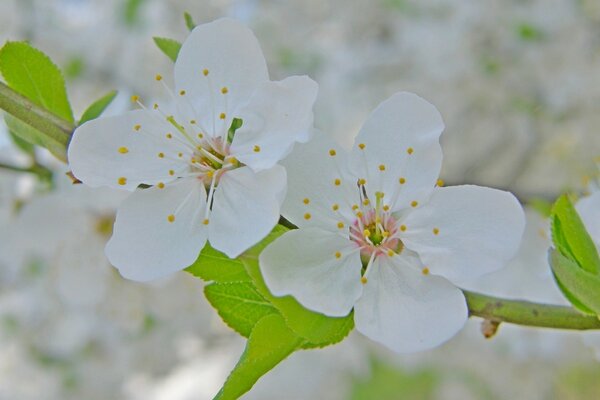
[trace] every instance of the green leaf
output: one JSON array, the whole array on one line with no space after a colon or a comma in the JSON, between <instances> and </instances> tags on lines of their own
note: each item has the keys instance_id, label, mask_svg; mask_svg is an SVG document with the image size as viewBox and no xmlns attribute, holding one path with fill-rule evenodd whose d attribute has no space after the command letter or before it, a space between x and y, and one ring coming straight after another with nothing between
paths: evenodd
<instances>
[{"instance_id":1,"label":"green leaf","mask_svg":"<svg viewBox=\"0 0 600 400\"><path fill-rule=\"evenodd\" d=\"M31 144L46 148L59 159L66 162L67 156L64 144L54 140L33 127L12 116L7 114L4 118L9 131L17 137Z\"/></svg>"},{"instance_id":2,"label":"green leaf","mask_svg":"<svg viewBox=\"0 0 600 400\"><path fill-rule=\"evenodd\" d=\"M187 28L191 31L196 27L196 25L194 21L192 16L188 12L184 12L184 17Z\"/></svg>"},{"instance_id":3,"label":"green leaf","mask_svg":"<svg viewBox=\"0 0 600 400\"><path fill-rule=\"evenodd\" d=\"M257 323L249 337L245 350L240 359L214 400L232 400L237 399L252 388L259 378L269 371L293 352L301 347L303 340L290 330L281 316L277 314L272 314L264 317Z\"/></svg>"},{"instance_id":4,"label":"green leaf","mask_svg":"<svg viewBox=\"0 0 600 400\"><path fill-rule=\"evenodd\" d=\"M336 318L330 317L306 309L291 296L277 297L273 296L268 289L262 277L259 266L258 259L259 254L268 244L287 231L287 228L278 225L263 241L240 257L247 271L261 295L275 306L284 317L287 325L297 334L306 340L304 348L322 347L337 343L344 339L354 327L353 312L346 317Z\"/></svg>"},{"instance_id":5,"label":"green leaf","mask_svg":"<svg viewBox=\"0 0 600 400\"><path fill-rule=\"evenodd\" d=\"M584 225L567 195L562 195L555 203L552 210L552 236L555 247L566 257L574 261L584 270L592 274L597 275L600 271L600 259L595 244L587 232Z\"/></svg>"},{"instance_id":6,"label":"green leaf","mask_svg":"<svg viewBox=\"0 0 600 400\"><path fill-rule=\"evenodd\" d=\"M0 51L0 72L9 86L35 103L62 118L70 122L74 121L72 112L66 92L64 79L58 67L44 53L25 42L7 42Z\"/></svg>"},{"instance_id":7,"label":"green leaf","mask_svg":"<svg viewBox=\"0 0 600 400\"><path fill-rule=\"evenodd\" d=\"M564 293L574 306L583 312L600 315L600 277L592 274L579 267L576 262L564 256L557 249L552 249L550 255L550 263L556 279L562 288L566 289L567 293Z\"/></svg>"},{"instance_id":8,"label":"green leaf","mask_svg":"<svg viewBox=\"0 0 600 400\"><path fill-rule=\"evenodd\" d=\"M80 125L90 120L98 118L110 104L116 96L118 92L114 90L108 93L91 104L83 113L79 122Z\"/></svg>"},{"instance_id":9,"label":"green leaf","mask_svg":"<svg viewBox=\"0 0 600 400\"><path fill-rule=\"evenodd\" d=\"M30 155L34 155L35 149L34 145L30 142L23 139L12 131L9 130L9 135L12 141L15 145L18 148L25 153Z\"/></svg>"},{"instance_id":10,"label":"green leaf","mask_svg":"<svg viewBox=\"0 0 600 400\"><path fill-rule=\"evenodd\" d=\"M158 37L154 37L153 39L158 48L174 62L176 61L177 57L182 45L181 43L173 39Z\"/></svg>"},{"instance_id":11,"label":"green leaf","mask_svg":"<svg viewBox=\"0 0 600 400\"><path fill-rule=\"evenodd\" d=\"M146 0L125 0L123 11L123 20L127 26L135 26L138 22L141 9Z\"/></svg>"},{"instance_id":12,"label":"green leaf","mask_svg":"<svg viewBox=\"0 0 600 400\"><path fill-rule=\"evenodd\" d=\"M262 296L251 282L227 282L225 283L212 283L206 286L204 290L205 296L221 317L226 324L244 337L249 337L249 336L257 322L267 315L272 314L279 314L276 308Z\"/></svg>"},{"instance_id":13,"label":"green leaf","mask_svg":"<svg viewBox=\"0 0 600 400\"><path fill-rule=\"evenodd\" d=\"M252 280L247 273L245 268L241 261L236 259L231 259L224 254L214 249L207 243L197 259L191 266L186 269L187 272L206 281L225 282L251 282Z\"/></svg>"}]
</instances>

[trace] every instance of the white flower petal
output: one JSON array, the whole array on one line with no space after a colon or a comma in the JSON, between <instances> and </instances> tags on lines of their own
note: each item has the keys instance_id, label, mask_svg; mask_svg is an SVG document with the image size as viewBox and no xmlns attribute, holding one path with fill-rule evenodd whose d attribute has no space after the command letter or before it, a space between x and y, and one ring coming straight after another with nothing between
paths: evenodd
<instances>
[{"instance_id":1,"label":"white flower petal","mask_svg":"<svg viewBox=\"0 0 600 400\"><path fill-rule=\"evenodd\" d=\"M293 76L278 82L267 82L262 84L252 96L249 103L239 111L239 116L243 121L242 127L237 130L231 146L231 152L236 158L256 171L271 167L288 154L296 141L305 142L309 140L313 121L313 113L312 108L317 96L318 84L306 76Z\"/></svg>"},{"instance_id":2,"label":"white flower petal","mask_svg":"<svg viewBox=\"0 0 600 400\"><path fill-rule=\"evenodd\" d=\"M348 174L346 164L347 156L346 151L329 136L321 132L316 132L313 138L306 144L296 144L292 153L281 162L286 167L288 176L288 192L282 208L283 216L299 227L316 226L332 231L338 231L337 223L353 219L352 200L359 202L359 192L355 179Z\"/></svg>"},{"instance_id":3,"label":"white flower petal","mask_svg":"<svg viewBox=\"0 0 600 400\"><path fill-rule=\"evenodd\" d=\"M360 279L362 266L359 253L346 237L316 228L306 228L288 232L266 247L260 255L260 265L264 280L271 292L276 296L291 295L307 308L331 316L337 317L347 315L362 292ZM337 251L341 257L337 258Z\"/></svg>"},{"instance_id":4,"label":"white flower petal","mask_svg":"<svg viewBox=\"0 0 600 400\"><path fill-rule=\"evenodd\" d=\"M168 139L166 134L175 129L154 111L136 110L118 116L104 117L89 121L77 128L70 143L68 151L69 164L75 176L89 186L95 187L104 186L133 190L140 184L153 184L172 181L177 174L170 175L169 171L182 172L187 166L183 160L177 157L178 152L188 152L182 144L174 139Z\"/></svg>"},{"instance_id":5,"label":"white flower petal","mask_svg":"<svg viewBox=\"0 0 600 400\"><path fill-rule=\"evenodd\" d=\"M576 205L576 209L580 216L588 232L598 247L600 248L600 192L597 192L587 197L580 199Z\"/></svg>"},{"instance_id":6,"label":"white flower petal","mask_svg":"<svg viewBox=\"0 0 600 400\"><path fill-rule=\"evenodd\" d=\"M434 273L445 277L456 283L463 279L467 280L501 268L513 257L518 249L524 229L525 222L524 213L518 201L511 193L489 188L469 185L438 188L433 192L429 202L410 213L403 222L408 229L400 236L406 247L418 253L423 263Z\"/></svg>"},{"instance_id":7,"label":"white flower petal","mask_svg":"<svg viewBox=\"0 0 600 400\"><path fill-rule=\"evenodd\" d=\"M268 72L265 59L258 42L252 31L235 20L225 18L197 26L183 44L175 64L175 83L177 94L184 90L204 127L212 131L214 125L217 134L223 129L228 129L237 108L247 102L254 91L260 84L268 80ZM225 113L226 118L220 119L220 113Z\"/></svg>"},{"instance_id":8,"label":"white flower petal","mask_svg":"<svg viewBox=\"0 0 600 400\"><path fill-rule=\"evenodd\" d=\"M202 223L206 202L206 193L203 185L195 179L182 179L161 189L155 188L139 189L123 202L117 213L113 234L106 248L106 253L110 261L124 277L139 281L146 281L162 277L185 268L194 262L206 241L207 230Z\"/></svg>"},{"instance_id":9,"label":"white flower petal","mask_svg":"<svg viewBox=\"0 0 600 400\"><path fill-rule=\"evenodd\" d=\"M400 255L393 258L379 257L375 259L368 277L368 281L363 288L363 294L355 306L355 322L357 330L371 339L381 343L397 352L405 353L421 351L434 347L448 340L462 328L467 319L468 311L464 296L461 291L444 278L430 275L423 275L405 262Z\"/></svg>"},{"instance_id":10,"label":"white flower petal","mask_svg":"<svg viewBox=\"0 0 600 400\"><path fill-rule=\"evenodd\" d=\"M286 189L286 173L283 167L277 165L272 168L255 174L249 167L243 167L227 172L223 175L215 192L213 204L209 220L209 241L212 246L230 257L234 258L258 242L268 234L278 222L280 213L280 208Z\"/></svg>"},{"instance_id":11,"label":"white flower petal","mask_svg":"<svg viewBox=\"0 0 600 400\"><path fill-rule=\"evenodd\" d=\"M379 105L370 115L355 140L355 144L351 154L353 170L357 176L367 180L366 188L370 198L375 198L374 193L379 190L385 194L384 200L394 211L409 206L412 201L423 202L431 193L439 176L442 160L442 155L439 138L445 126L436 107L413 93L401 92L394 95Z\"/></svg>"}]
</instances>

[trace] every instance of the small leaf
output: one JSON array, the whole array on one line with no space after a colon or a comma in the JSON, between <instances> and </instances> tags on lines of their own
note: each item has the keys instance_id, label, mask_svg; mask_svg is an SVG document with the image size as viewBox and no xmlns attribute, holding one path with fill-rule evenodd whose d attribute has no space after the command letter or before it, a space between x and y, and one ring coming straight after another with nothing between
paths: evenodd
<instances>
[{"instance_id":1,"label":"small leaf","mask_svg":"<svg viewBox=\"0 0 600 400\"><path fill-rule=\"evenodd\" d=\"M50 138L31 126L12 116L7 114L4 118L7 126L10 132L19 138L31 144L46 148L59 159L66 162L67 158L65 146L61 143Z\"/></svg>"},{"instance_id":2,"label":"small leaf","mask_svg":"<svg viewBox=\"0 0 600 400\"><path fill-rule=\"evenodd\" d=\"M118 92L114 90L108 93L91 104L83 113L79 122L80 125L90 120L98 118L110 104L116 96Z\"/></svg>"},{"instance_id":3,"label":"small leaf","mask_svg":"<svg viewBox=\"0 0 600 400\"><path fill-rule=\"evenodd\" d=\"M566 257L576 262L582 269L595 275L599 274L600 268L600 259L595 244L587 232L584 225L567 195L562 195L555 203L552 210L552 235L554 244L558 251Z\"/></svg>"},{"instance_id":4,"label":"small leaf","mask_svg":"<svg viewBox=\"0 0 600 400\"><path fill-rule=\"evenodd\" d=\"M196 27L196 25L194 21L192 16L188 12L184 12L184 17L187 28L191 31Z\"/></svg>"},{"instance_id":5,"label":"small leaf","mask_svg":"<svg viewBox=\"0 0 600 400\"><path fill-rule=\"evenodd\" d=\"M137 24L139 19L140 12L143 5L146 0L125 0L123 11L123 17L124 21L127 26L133 26Z\"/></svg>"},{"instance_id":6,"label":"small leaf","mask_svg":"<svg viewBox=\"0 0 600 400\"><path fill-rule=\"evenodd\" d=\"M158 37L154 37L153 39L158 48L174 62L176 61L177 57L182 45L181 43L173 39Z\"/></svg>"},{"instance_id":7,"label":"small leaf","mask_svg":"<svg viewBox=\"0 0 600 400\"><path fill-rule=\"evenodd\" d=\"M58 67L44 53L25 42L7 42L0 51L0 72L9 86L35 103L62 118L70 122L74 121L72 112L66 92L64 79Z\"/></svg>"},{"instance_id":8,"label":"small leaf","mask_svg":"<svg viewBox=\"0 0 600 400\"><path fill-rule=\"evenodd\" d=\"M240 257L248 273L253 280L256 287L263 297L269 301L278 309L285 319L287 325L295 332L306 340L304 348L322 347L337 343L344 339L354 327L353 312L345 317L338 318L330 317L306 309L291 296L277 297L273 296L268 289L261 275L258 260L258 255L268 244L287 231L287 228L278 225L263 241Z\"/></svg>"},{"instance_id":9,"label":"small leaf","mask_svg":"<svg viewBox=\"0 0 600 400\"><path fill-rule=\"evenodd\" d=\"M228 282L226 283L211 283L204 288L204 292L206 297L212 306L216 309L223 320L228 326L243 336L248 338L257 322L267 315L272 314L279 314L276 308L263 297L260 294L251 282Z\"/></svg>"},{"instance_id":10,"label":"small leaf","mask_svg":"<svg viewBox=\"0 0 600 400\"><path fill-rule=\"evenodd\" d=\"M245 268L241 261L236 259L231 259L224 254L214 249L208 243L201 252L197 260L191 266L186 269L187 272L208 282L212 281L219 282L251 282L252 280L247 273Z\"/></svg>"},{"instance_id":11,"label":"small leaf","mask_svg":"<svg viewBox=\"0 0 600 400\"><path fill-rule=\"evenodd\" d=\"M570 300L572 304L582 312L600 315L600 277L592 274L579 267L575 261L571 260L563 255L555 249L552 249L550 255L550 263L555 277L560 286L566 290L565 296Z\"/></svg>"},{"instance_id":12,"label":"small leaf","mask_svg":"<svg viewBox=\"0 0 600 400\"><path fill-rule=\"evenodd\" d=\"M219 400L237 399L245 393L249 391L260 378L302 345L302 339L289 329L281 316L277 314L272 314L264 317L257 323L249 337L246 347L239 361L214 399Z\"/></svg>"}]
</instances>

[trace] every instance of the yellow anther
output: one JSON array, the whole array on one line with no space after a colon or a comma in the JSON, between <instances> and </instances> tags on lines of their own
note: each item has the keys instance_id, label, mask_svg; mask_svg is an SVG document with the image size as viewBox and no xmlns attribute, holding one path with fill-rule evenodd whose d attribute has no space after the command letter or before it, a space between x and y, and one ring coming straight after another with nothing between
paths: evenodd
<instances>
[{"instance_id":1,"label":"yellow anther","mask_svg":"<svg viewBox=\"0 0 600 400\"><path fill-rule=\"evenodd\" d=\"M175 171L173 170L169 170L168 172L170 176L173 176L175 173Z\"/></svg>"},{"instance_id":2,"label":"yellow anther","mask_svg":"<svg viewBox=\"0 0 600 400\"><path fill-rule=\"evenodd\" d=\"M407 149L407 153L410 155L413 154L414 150L412 147L410 147Z\"/></svg>"},{"instance_id":3,"label":"yellow anther","mask_svg":"<svg viewBox=\"0 0 600 400\"><path fill-rule=\"evenodd\" d=\"M178 155L179 158L182 158L183 157L183 153L181 152L179 152Z\"/></svg>"},{"instance_id":4,"label":"yellow anther","mask_svg":"<svg viewBox=\"0 0 600 400\"><path fill-rule=\"evenodd\" d=\"M180 96L184 96L186 93L186 91L184 90L180 90L179 94Z\"/></svg>"},{"instance_id":5,"label":"yellow anther","mask_svg":"<svg viewBox=\"0 0 600 400\"><path fill-rule=\"evenodd\" d=\"M366 179L362 178L361 177L358 181L358 184L361 185L365 185L366 183Z\"/></svg>"},{"instance_id":6,"label":"yellow anther","mask_svg":"<svg viewBox=\"0 0 600 400\"><path fill-rule=\"evenodd\" d=\"M203 139L204 136L203 133L198 133L197 136L199 139Z\"/></svg>"},{"instance_id":7,"label":"yellow anther","mask_svg":"<svg viewBox=\"0 0 600 400\"><path fill-rule=\"evenodd\" d=\"M389 234L391 234L387 231L383 231L382 234L383 237L385 238L389 237Z\"/></svg>"},{"instance_id":8,"label":"yellow anther","mask_svg":"<svg viewBox=\"0 0 600 400\"><path fill-rule=\"evenodd\" d=\"M168 223L169 222L171 223L175 221L175 215L171 214L167 216Z\"/></svg>"},{"instance_id":9,"label":"yellow anther","mask_svg":"<svg viewBox=\"0 0 600 400\"><path fill-rule=\"evenodd\" d=\"M416 201L412 201L410 204L413 208L418 206L418 202Z\"/></svg>"},{"instance_id":10,"label":"yellow anther","mask_svg":"<svg viewBox=\"0 0 600 400\"><path fill-rule=\"evenodd\" d=\"M339 229L343 229L344 228L344 224L343 222L339 222L338 221L337 226Z\"/></svg>"},{"instance_id":11,"label":"yellow anther","mask_svg":"<svg viewBox=\"0 0 600 400\"><path fill-rule=\"evenodd\" d=\"M221 92L223 94L227 94L228 92L228 88L226 87L222 87Z\"/></svg>"},{"instance_id":12,"label":"yellow anther","mask_svg":"<svg viewBox=\"0 0 600 400\"><path fill-rule=\"evenodd\" d=\"M211 180L214 175L214 171L210 170L206 172L206 177L211 178Z\"/></svg>"},{"instance_id":13,"label":"yellow anther","mask_svg":"<svg viewBox=\"0 0 600 400\"><path fill-rule=\"evenodd\" d=\"M387 212L387 210L388 212L390 208L389 205L384 205L383 208L383 210Z\"/></svg>"},{"instance_id":14,"label":"yellow anther","mask_svg":"<svg viewBox=\"0 0 600 400\"><path fill-rule=\"evenodd\" d=\"M172 133L167 133L166 136L167 139L172 139L173 136Z\"/></svg>"},{"instance_id":15,"label":"yellow anther","mask_svg":"<svg viewBox=\"0 0 600 400\"><path fill-rule=\"evenodd\" d=\"M444 186L444 181L442 179L438 179L436 183L438 187L440 187Z\"/></svg>"},{"instance_id":16,"label":"yellow anther","mask_svg":"<svg viewBox=\"0 0 600 400\"><path fill-rule=\"evenodd\" d=\"M360 211L359 210L356 214L356 215L358 218L362 218L363 217L363 213Z\"/></svg>"},{"instance_id":17,"label":"yellow anther","mask_svg":"<svg viewBox=\"0 0 600 400\"><path fill-rule=\"evenodd\" d=\"M132 97L131 95L131 100L133 103L137 103L140 99L141 98L137 95L133 95Z\"/></svg>"},{"instance_id":18,"label":"yellow anther","mask_svg":"<svg viewBox=\"0 0 600 400\"><path fill-rule=\"evenodd\" d=\"M309 213L305 213L304 215L304 219L307 220L309 220L311 218L311 214Z\"/></svg>"},{"instance_id":19,"label":"yellow anther","mask_svg":"<svg viewBox=\"0 0 600 400\"><path fill-rule=\"evenodd\" d=\"M162 75L158 74L155 75L155 80L157 81L161 81L162 79Z\"/></svg>"},{"instance_id":20,"label":"yellow anther","mask_svg":"<svg viewBox=\"0 0 600 400\"><path fill-rule=\"evenodd\" d=\"M157 186L159 189L163 189L165 186L166 185L162 182L159 182L157 185Z\"/></svg>"},{"instance_id":21,"label":"yellow anther","mask_svg":"<svg viewBox=\"0 0 600 400\"><path fill-rule=\"evenodd\" d=\"M337 186L339 186L341 184L341 180L337 178L334 180L334 184Z\"/></svg>"},{"instance_id":22,"label":"yellow anther","mask_svg":"<svg viewBox=\"0 0 600 400\"><path fill-rule=\"evenodd\" d=\"M425 275L429 275L430 271L428 267L424 267L422 270L422 274Z\"/></svg>"},{"instance_id":23,"label":"yellow anther","mask_svg":"<svg viewBox=\"0 0 600 400\"><path fill-rule=\"evenodd\" d=\"M399 179L399 183L402 185L406 183L406 179L404 177L400 177Z\"/></svg>"},{"instance_id":24,"label":"yellow anther","mask_svg":"<svg viewBox=\"0 0 600 400\"><path fill-rule=\"evenodd\" d=\"M388 250L387 253L388 256L391 257L395 255L395 252L392 250Z\"/></svg>"},{"instance_id":25,"label":"yellow anther","mask_svg":"<svg viewBox=\"0 0 600 400\"><path fill-rule=\"evenodd\" d=\"M380 171L385 171L386 168L384 164L380 164L378 168L379 168Z\"/></svg>"},{"instance_id":26,"label":"yellow anther","mask_svg":"<svg viewBox=\"0 0 600 400\"><path fill-rule=\"evenodd\" d=\"M370 233L369 229L365 229L363 232L363 236L366 238L370 236L371 235L371 231Z\"/></svg>"},{"instance_id":27,"label":"yellow anther","mask_svg":"<svg viewBox=\"0 0 600 400\"><path fill-rule=\"evenodd\" d=\"M360 278L362 284L366 284L368 282L367 278L363 276L363 277Z\"/></svg>"},{"instance_id":28,"label":"yellow anther","mask_svg":"<svg viewBox=\"0 0 600 400\"><path fill-rule=\"evenodd\" d=\"M119 177L117 181L119 185L126 185L127 182L127 178L125 177Z\"/></svg>"},{"instance_id":29,"label":"yellow anther","mask_svg":"<svg viewBox=\"0 0 600 400\"><path fill-rule=\"evenodd\" d=\"M401 225L400 228L401 231L403 232L407 230L407 229L406 225Z\"/></svg>"},{"instance_id":30,"label":"yellow anther","mask_svg":"<svg viewBox=\"0 0 600 400\"><path fill-rule=\"evenodd\" d=\"M360 143L358 146L360 150L364 150L366 146L364 143Z\"/></svg>"},{"instance_id":31,"label":"yellow anther","mask_svg":"<svg viewBox=\"0 0 600 400\"><path fill-rule=\"evenodd\" d=\"M203 75L206 76L209 74L209 70L208 69L204 69L203 71Z\"/></svg>"},{"instance_id":32,"label":"yellow anther","mask_svg":"<svg viewBox=\"0 0 600 400\"><path fill-rule=\"evenodd\" d=\"M165 157L164 153L160 152L158 154L159 159L160 158L164 158Z\"/></svg>"},{"instance_id":33,"label":"yellow anther","mask_svg":"<svg viewBox=\"0 0 600 400\"><path fill-rule=\"evenodd\" d=\"M139 124L136 124L136 126L135 124L133 128L135 131L139 131L141 129L141 125Z\"/></svg>"},{"instance_id":34,"label":"yellow anther","mask_svg":"<svg viewBox=\"0 0 600 400\"><path fill-rule=\"evenodd\" d=\"M342 255L341 252L340 253L339 251L335 253L335 257L338 259L341 258Z\"/></svg>"},{"instance_id":35,"label":"yellow anther","mask_svg":"<svg viewBox=\"0 0 600 400\"><path fill-rule=\"evenodd\" d=\"M220 119L224 120L226 118L226 114L225 113L221 113L219 116Z\"/></svg>"},{"instance_id":36,"label":"yellow anther","mask_svg":"<svg viewBox=\"0 0 600 400\"><path fill-rule=\"evenodd\" d=\"M255 145L253 148L253 151L258 153L259 152L261 151L261 147L259 145Z\"/></svg>"},{"instance_id":37,"label":"yellow anther","mask_svg":"<svg viewBox=\"0 0 600 400\"><path fill-rule=\"evenodd\" d=\"M333 204L332 206L332 210L335 211L337 211L339 209L339 205L337 204Z\"/></svg>"},{"instance_id":38,"label":"yellow anther","mask_svg":"<svg viewBox=\"0 0 600 400\"><path fill-rule=\"evenodd\" d=\"M209 223L209 219L203 219L202 223L204 224L202 225L208 225Z\"/></svg>"},{"instance_id":39,"label":"yellow anther","mask_svg":"<svg viewBox=\"0 0 600 400\"><path fill-rule=\"evenodd\" d=\"M195 164L197 162L195 158L191 158L190 162L193 164Z\"/></svg>"},{"instance_id":40,"label":"yellow anther","mask_svg":"<svg viewBox=\"0 0 600 400\"><path fill-rule=\"evenodd\" d=\"M304 204L307 205L310 203L310 199L306 198L304 198L303 201Z\"/></svg>"},{"instance_id":41,"label":"yellow anther","mask_svg":"<svg viewBox=\"0 0 600 400\"><path fill-rule=\"evenodd\" d=\"M190 124L193 125L195 125L197 123L196 120L192 119L191 121L190 119Z\"/></svg>"},{"instance_id":42,"label":"yellow anther","mask_svg":"<svg viewBox=\"0 0 600 400\"><path fill-rule=\"evenodd\" d=\"M433 233L434 235L438 235L439 233L439 229L437 228L433 228Z\"/></svg>"},{"instance_id":43,"label":"yellow anther","mask_svg":"<svg viewBox=\"0 0 600 400\"><path fill-rule=\"evenodd\" d=\"M360 207L356 204L355 203L352 207L352 210L355 211Z\"/></svg>"},{"instance_id":44,"label":"yellow anther","mask_svg":"<svg viewBox=\"0 0 600 400\"><path fill-rule=\"evenodd\" d=\"M331 156L335 156L336 155L336 151L334 149L330 149L329 151L329 155Z\"/></svg>"},{"instance_id":45,"label":"yellow anther","mask_svg":"<svg viewBox=\"0 0 600 400\"><path fill-rule=\"evenodd\" d=\"M153 104L153 109L155 110L159 108L159 105L156 103Z\"/></svg>"},{"instance_id":46,"label":"yellow anther","mask_svg":"<svg viewBox=\"0 0 600 400\"><path fill-rule=\"evenodd\" d=\"M118 152L122 154L125 154L129 152L129 149L127 147L123 146L118 148Z\"/></svg>"},{"instance_id":47,"label":"yellow anther","mask_svg":"<svg viewBox=\"0 0 600 400\"><path fill-rule=\"evenodd\" d=\"M367 206L368 205L370 204L370 200L369 199L365 199L364 201L363 199L363 205Z\"/></svg>"}]
</instances>

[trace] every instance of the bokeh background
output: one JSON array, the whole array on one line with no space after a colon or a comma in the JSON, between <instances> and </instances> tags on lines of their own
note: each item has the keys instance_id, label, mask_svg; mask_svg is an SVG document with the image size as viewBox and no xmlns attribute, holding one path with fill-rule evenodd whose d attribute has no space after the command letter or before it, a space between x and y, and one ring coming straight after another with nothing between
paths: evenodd
<instances>
[{"instance_id":1,"label":"bokeh background","mask_svg":"<svg viewBox=\"0 0 600 400\"><path fill-rule=\"evenodd\" d=\"M525 205L552 200L565 189L581 193L596 190L600 147L600 2L593 0L495 0L480 2L453 0L277 0L0 0L0 45L7 40L27 40L50 56L63 70L76 116L109 89L119 89L119 96L106 113L116 114L128 108L131 94L153 97L165 95L153 81L156 73L171 77L172 63L153 45L153 35L184 40L187 34L182 13L189 11L198 24L229 15L252 27L262 45L273 80L293 74L308 74L321 85L315 112L317 127L349 145L368 114L376 105L398 90L414 91L436 105L445 119L443 179L449 184L474 183L512 190ZM122 279L102 254L122 193L70 185L63 167L44 151L35 151L35 160L12 143L4 125L0 124L0 163L25 167L34 162L54 171L51 180L0 168L0 399L104 399L191 400L212 398L243 350L244 341L226 329L202 296L202 282L182 272L166 280L144 285ZM244 399L528 399L600 399L600 340L597 335L502 326L494 339L484 340L476 319L457 337L438 349L413 355L395 355L355 334L337 347L295 354L260 381ZM528 226L521 251L507 269L474 283L472 287L495 294L560 304L565 303L549 275L545 251L549 245L547 221L532 207L527 207Z\"/></svg>"}]
</instances>

